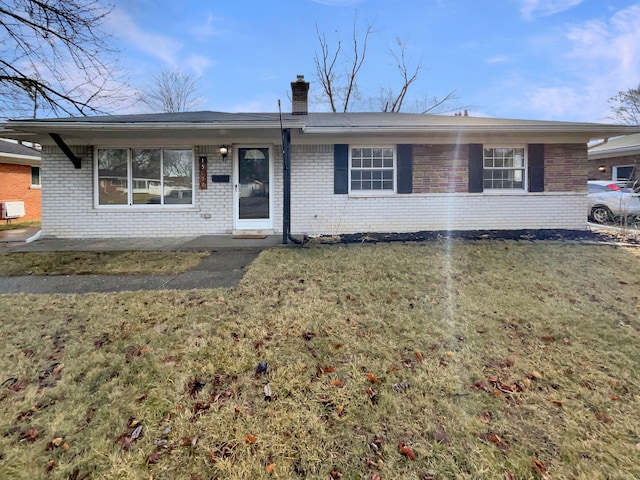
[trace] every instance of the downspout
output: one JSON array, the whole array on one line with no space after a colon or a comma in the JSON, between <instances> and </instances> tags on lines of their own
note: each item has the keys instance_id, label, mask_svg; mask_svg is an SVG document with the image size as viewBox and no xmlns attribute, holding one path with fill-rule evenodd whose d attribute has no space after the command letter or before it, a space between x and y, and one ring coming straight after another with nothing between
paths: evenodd
<instances>
[{"instance_id":1,"label":"downspout","mask_svg":"<svg viewBox=\"0 0 640 480\"><path fill-rule=\"evenodd\" d=\"M291 138L290 129L284 129L283 126L280 100L278 100L283 152L283 232L282 243L286 245L289 241L302 246L302 241L296 238L291 235L291 200L290 202L291 192L290 157L290 152Z\"/></svg>"}]
</instances>

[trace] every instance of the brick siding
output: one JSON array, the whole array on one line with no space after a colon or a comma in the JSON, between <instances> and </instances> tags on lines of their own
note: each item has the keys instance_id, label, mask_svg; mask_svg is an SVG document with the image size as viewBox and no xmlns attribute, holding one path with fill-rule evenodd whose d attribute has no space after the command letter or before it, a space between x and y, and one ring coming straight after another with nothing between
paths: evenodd
<instances>
[{"instance_id":1,"label":"brick siding","mask_svg":"<svg viewBox=\"0 0 640 480\"><path fill-rule=\"evenodd\" d=\"M413 145L413 193L459 193L468 191L468 145Z\"/></svg>"},{"instance_id":2,"label":"brick siding","mask_svg":"<svg viewBox=\"0 0 640 480\"><path fill-rule=\"evenodd\" d=\"M414 193L399 195L333 195L333 144L309 145L294 145L292 146L291 191L291 227L294 234L334 234L360 232L406 232L422 230L456 230L550 228L585 229L587 205L586 188L586 145L546 145L545 150L545 193L500 193L472 194L467 192L468 179L466 146L414 145ZM95 208L94 203L94 172L93 149L89 147L73 147L74 151L82 160L82 168L77 170L58 148L51 146L43 148L42 176L43 180L43 234L47 236L68 237L110 237L189 236L211 234L230 234L233 229L233 154L223 161L214 145L197 145L194 150L196 165L199 155L208 157L208 189L200 190L196 181L193 206L175 209ZM281 145L272 145L275 181L271 187L275 233L282 232L282 168ZM230 175L230 183L211 183L211 175Z\"/></svg>"},{"instance_id":3,"label":"brick siding","mask_svg":"<svg viewBox=\"0 0 640 480\"><path fill-rule=\"evenodd\" d=\"M0 163L0 203L7 201L24 201L25 209L25 216L10 221L14 222L35 221L41 219L41 188L31 188L31 167L27 165L20 165L4 163ZM2 220L3 223L7 220Z\"/></svg>"},{"instance_id":4,"label":"brick siding","mask_svg":"<svg viewBox=\"0 0 640 480\"><path fill-rule=\"evenodd\" d=\"M292 145L292 232L315 235L363 232L407 232L425 230L537 229L586 229L587 206L586 187L586 173L578 192L562 191L535 193L506 193L474 194L462 192L456 193L416 193L408 195L334 195L332 182L326 180L333 168L333 145L300 146ZM443 152L447 150L419 146L418 151L422 150L421 163L427 158L437 158L441 164L447 163ZM466 189L460 181L451 182L458 189ZM559 153L560 149L552 149L548 151ZM414 181L416 178L416 166L414 162ZM463 156L462 147L458 157ZM466 154L463 163L466 169Z\"/></svg>"},{"instance_id":5,"label":"brick siding","mask_svg":"<svg viewBox=\"0 0 640 480\"><path fill-rule=\"evenodd\" d=\"M586 192L587 188L587 179L589 168L587 160L587 148L586 144L547 144L545 147L545 191L554 192Z\"/></svg>"}]
</instances>

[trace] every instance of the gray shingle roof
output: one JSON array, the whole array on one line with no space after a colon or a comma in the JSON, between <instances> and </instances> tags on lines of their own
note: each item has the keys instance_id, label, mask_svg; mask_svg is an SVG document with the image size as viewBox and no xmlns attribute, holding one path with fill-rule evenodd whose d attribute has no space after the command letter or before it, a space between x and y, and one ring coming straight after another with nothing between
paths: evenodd
<instances>
[{"instance_id":1,"label":"gray shingle roof","mask_svg":"<svg viewBox=\"0 0 640 480\"><path fill-rule=\"evenodd\" d=\"M4 140L0 139L0 154L17 155L27 156L34 157L39 157L41 156L40 152L34 149L25 146L18 143L11 142Z\"/></svg>"}]
</instances>

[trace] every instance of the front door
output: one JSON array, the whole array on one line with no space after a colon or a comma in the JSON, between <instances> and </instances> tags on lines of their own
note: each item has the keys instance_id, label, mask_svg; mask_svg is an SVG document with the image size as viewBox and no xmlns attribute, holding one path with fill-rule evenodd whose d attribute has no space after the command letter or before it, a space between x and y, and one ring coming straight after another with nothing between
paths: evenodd
<instances>
[{"instance_id":1,"label":"front door","mask_svg":"<svg viewBox=\"0 0 640 480\"><path fill-rule=\"evenodd\" d=\"M240 147L235 149L237 153L234 167L234 213L236 230L264 230L273 228L273 201L271 189L273 176L273 166L271 160L271 151L269 147Z\"/></svg>"}]
</instances>

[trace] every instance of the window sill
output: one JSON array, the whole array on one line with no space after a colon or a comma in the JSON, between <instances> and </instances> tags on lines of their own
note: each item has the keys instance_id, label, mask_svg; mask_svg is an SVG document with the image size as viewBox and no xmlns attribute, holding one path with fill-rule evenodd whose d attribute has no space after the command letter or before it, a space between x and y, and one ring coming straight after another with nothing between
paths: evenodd
<instances>
[{"instance_id":1,"label":"window sill","mask_svg":"<svg viewBox=\"0 0 640 480\"><path fill-rule=\"evenodd\" d=\"M373 191L363 191L361 192L349 192L348 195L349 198L356 198L379 197L390 197L395 196L398 194L393 191L381 191L377 192Z\"/></svg>"},{"instance_id":2,"label":"window sill","mask_svg":"<svg viewBox=\"0 0 640 480\"><path fill-rule=\"evenodd\" d=\"M524 195L532 193L522 189L486 189L481 193L489 195Z\"/></svg>"},{"instance_id":3,"label":"window sill","mask_svg":"<svg viewBox=\"0 0 640 480\"><path fill-rule=\"evenodd\" d=\"M35 190L41 190L41 185L30 185L30 189Z\"/></svg>"},{"instance_id":4,"label":"window sill","mask_svg":"<svg viewBox=\"0 0 640 480\"><path fill-rule=\"evenodd\" d=\"M120 205L95 205L93 210L99 211L122 212L132 213L137 212L165 212L188 211L193 211L198 209L193 205L177 205L173 206L165 205L138 205L134 206Z\"/></svg>"}]
</instances>

